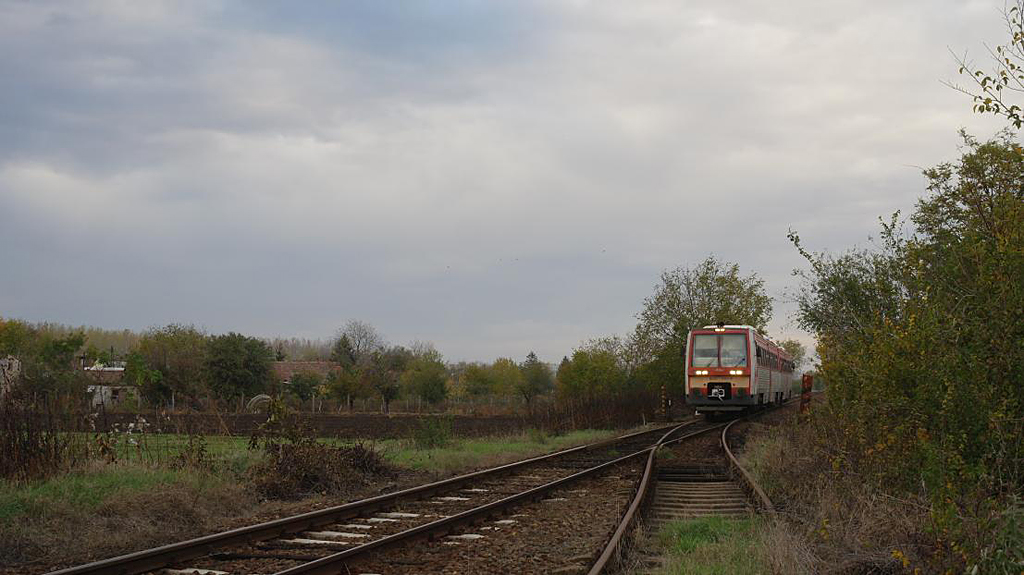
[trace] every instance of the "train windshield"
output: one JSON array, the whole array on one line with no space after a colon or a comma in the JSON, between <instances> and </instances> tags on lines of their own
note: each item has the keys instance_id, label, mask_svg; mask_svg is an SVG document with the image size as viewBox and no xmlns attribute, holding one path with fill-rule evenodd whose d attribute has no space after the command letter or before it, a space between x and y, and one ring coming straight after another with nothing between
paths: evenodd
<instances>
[{"instance_id":1,"label":"train windshield","mask_svg":"<svg viewBox=\"0 0 1024 575\"><path fill-rule=\"evenodd\" d=\"M723 334L719 335L703 334L698 334L693 337L692 367L747 367L747 340L745 334Z\"/></svg>"}]
</instances>

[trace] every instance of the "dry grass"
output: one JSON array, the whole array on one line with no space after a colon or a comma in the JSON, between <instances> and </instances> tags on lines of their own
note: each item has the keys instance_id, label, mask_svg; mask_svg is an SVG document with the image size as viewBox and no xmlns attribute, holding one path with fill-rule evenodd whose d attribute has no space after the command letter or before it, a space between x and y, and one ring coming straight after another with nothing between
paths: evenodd
<instances>
[{"instance_id":1,"label":"dry grass","mask_svg":"<svg viewBox=\"0 0 1024 575\"><path fill-rule=\"evenodd\" d=\"M17 567L12 573L44 572L59 565L84 562L165 543L169 540L182 539L215 530L225 517L238 516L251 512L256 506L237 483L210 477L190 482L160 484L158 488L141 491L122 491L115 497L107 498L94 507L55 503L46 514L25 516L0 524L0 538L5 542L0 548L0 565Z\"/></svg>"},{"instance_id":2,"label":"dry grass","mask_svg":"<svg viewBox=\"0 0 1024 575\"><path fill-rule=\"evenodd\" d=\"M780 573L902 573L907 565L925 564L929 543L922 530L928 523L928 507L919 501L895 499L876 489L856 473L836 473L822 456L812 451L812 436L817 431L810 425L793 422L770 428L747 442L740 462L752 472L779 510L778 516L763 532L772 572Z\"/></svg>"}]
</instances>

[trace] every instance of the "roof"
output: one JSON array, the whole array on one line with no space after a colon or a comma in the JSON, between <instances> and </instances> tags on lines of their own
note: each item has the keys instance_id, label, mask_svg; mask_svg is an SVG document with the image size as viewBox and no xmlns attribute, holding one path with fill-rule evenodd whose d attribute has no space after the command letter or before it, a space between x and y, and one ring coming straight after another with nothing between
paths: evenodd
<instances>
[{"instance_id":1,"label":"roof","mask_svg":"<svg viewBox=\"0 0 1024 575\"><path fill-rule=\"evenodd\" d=\"M328 361L276 361L272 363L272 368L276 376L283 381L289 381L295 373L313 373L325 378L331 370L337 367L335 363Z\"/></svg>"}]
</instances>

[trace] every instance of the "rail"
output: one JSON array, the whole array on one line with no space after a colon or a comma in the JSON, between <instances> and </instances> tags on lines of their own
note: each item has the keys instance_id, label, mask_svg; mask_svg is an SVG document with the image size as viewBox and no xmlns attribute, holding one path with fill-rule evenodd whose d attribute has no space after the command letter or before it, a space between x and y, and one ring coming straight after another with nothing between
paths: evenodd
<instances>
[{"instance_id":1,"label":"rail","mask_svg":"<svg viewBox=\"0 0 1024 575\"><path fill-rule=\"evenodd\" d=\"M238 544L248 544L313 529L393 506L404 500L418 499L453 490L484 477L497 476L526 466L572 454L609 446L619 442L671 429L669 433L699 421L695 419L684 423L631 433L620 437L555 452L394 492L336 506L200 537L52 572L47 575L135 575L162 568L171 564L208 555L216 549ZM614 460L618 462L639 455L642 451Z\"/></svg>"},{"instance_id":2,"label":"rail","mask_svg":"<svg viewBox=\"0 0 1024 575\"><path fill-rule=\"evenodd\" d=\"M727 439L728 430L736 423L745 420L754 415L761 415L765 410L747 417L716 425L670 440L666 439L671 432L662 437L656 445L651 448L645 469L635 495L619 524L592 568L588 571L588 575L600 575L610 565L621 548L625 536L636 521L645 501L648 497L656 454L657 450L669 444L681 442L691 437L717 429L722 428L721 441L731 468L739 478L745 489L755 494L760 503L759 507L764 512L774 512L774 507L767 495L746 470L741 466L729 447ZM791 400L782 403L779 407L789 404Z\"/></svg>"},{"instance_id":3,"label":"rail","mask_svg":"<svg viewBox=\"0 0 1024 575\"><path fill-rule=\"evenodd\" d=\"M635 495L618 526L595 563L588 572L588 575L599 575L611 563L621 546L622 541L629 529L633 526L648 495L653 476L655 456L658 449L668 443L679 442L724 427L724 423L708 427L669 441L667 439L675 430L665 434L650 450L646 465Z\"/></svg>"}]
</instances>

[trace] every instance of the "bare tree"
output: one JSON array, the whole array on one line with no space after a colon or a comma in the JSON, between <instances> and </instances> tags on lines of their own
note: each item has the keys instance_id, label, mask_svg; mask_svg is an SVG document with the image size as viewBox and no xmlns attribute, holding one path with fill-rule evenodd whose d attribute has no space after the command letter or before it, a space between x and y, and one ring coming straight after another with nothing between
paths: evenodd
<instances>
[{"instance_id":1,"label":"bare tree","mask_svg":"<svg viewBox=\"0 0 1024 575\"><path fill-rule=\"evenodd\" d=\"M349 320L336 336L339 338L346 336L357 363L363 364L369 360L375 352L379 351L386 347L386 342L382 335L370 323L358 320Z\"/></svg>"}]
</instances>

